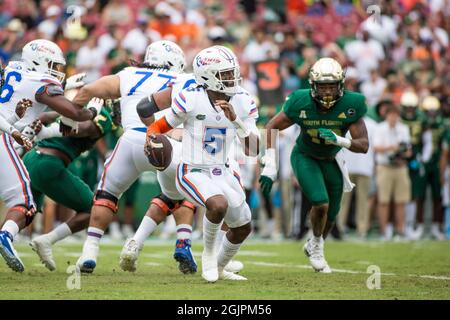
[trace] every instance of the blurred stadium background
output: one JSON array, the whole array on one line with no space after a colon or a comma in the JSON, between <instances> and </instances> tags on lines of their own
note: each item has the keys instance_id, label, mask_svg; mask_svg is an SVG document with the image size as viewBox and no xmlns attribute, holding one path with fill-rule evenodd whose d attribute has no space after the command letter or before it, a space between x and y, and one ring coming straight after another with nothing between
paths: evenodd
<instances>
[{"instance_id":1,"label":"blurred stadium background","mask_svg":"<svg viewBox=\"0 0 450 320\"><path fill-rule=\"evenodd\" d=\"M239 58L244 87L258 97L260 112L259 124L262 128L270 117L280 110L285 97L293 90L309 87L307 79L310 66L320 57L329 56L334 58L347 68L347 88L361 92L366 96L369 107L368 119L374 126L383 120L382 105L389 104L400 106L401 95L406 91L414 91L419 98L419 105L429 94L440 100L440 115L445 119L450 116L450 55L449 42L450 20L450 2L446 0L393 0L387 1L315 0L185 0L110 0L67 0L0 0L0 59L4 66L11 60L18 59L23 45L30 40L44 38L54 41L62 48L67 58L67 76L80 72L87 72L87 82L93 81L104 75L115 73L128 65L130 59L141 61L147 44L160 39L168 39L176 42L184 49L188 62L188 72L194 55L200 50L213 44L223 44L232 48ZM288 159L297 133L294 129L281 134L281 168L279 180L271 197L264 199L259 192L257 183L258 165L242 164L244 182L255 223L254 238L303 239L308 232L308 203L302 200L302 195L292 174ZM368 187L346 201L347 215L343 214L332 235L336 239L355 238L364 239L405 240L405 231L392 226L404 225L411 228L415 218L409 214L399 216L391 209L389 223L380 230L380 220L378 215L374 155L371 153L350 168L352 174L365 177ZM109 234L112 239L120 240L133 233L144 214L150 199L159 192L154 173L145 173L122 200L118 221L110 227ZM107 137L97 144L96 150L84 155L73 164L73 169L94 188L105 158L114 146L122 130L118 127L115 134ZM448 197L440 197L441 205L433 213L431 195L427 194L425 205L425 233L417 235L442 239L450 236L450 215L445 216ZM33 233L47 232L60 221L64 221L71 213L48 200L43 214L21 236L27 238ZM155 236L166 238L174 231L173 222L168 221ZM200 238L201 218L197 217L195 226L196 236ZM429 165L438 168L440 157L433 157ZM448 180L442 179L440 187L447 193ZM443 136L446 128L444 122L439 129ZM435 148L441 149L438 139Z\"/></svg>"}]
</instances>

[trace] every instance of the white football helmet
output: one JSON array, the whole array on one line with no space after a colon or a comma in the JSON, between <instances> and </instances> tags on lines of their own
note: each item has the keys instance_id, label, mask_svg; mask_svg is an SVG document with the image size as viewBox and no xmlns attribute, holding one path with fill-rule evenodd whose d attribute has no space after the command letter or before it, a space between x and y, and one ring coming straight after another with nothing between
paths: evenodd
<instances>
[{"instance_id":1,"label":"white football helmet","mask_svg":"<svg viewBox=\"0 0 450 320\"><path fill-rule=\"evenodd\" d=\"M236 56L231 50L223 46L212 46L199 52L194 59L193 64L193 71L197 83L206 87L207 89L223 93L229 96L232 96L237 93L241 81L239 64Z\"/></svg>"},{"instance_id":2,"label":"white football helmet","mask_svg":"<svg viewBox=\"0 0 450 320\"><path fill-rule=\"evenodd\" d=\"M416 108L419 104L419 99L417 95L412 91L407 91L403 93L400 99L400 103L402 107L411 107Z\"/></svg>"},{"instance_id":3,"label":"white football helmet","mask_svg":"<svg viewBox=\"0 0 450 320\"><path fill-rule=\"evenodd\" d=\"M48 40L42 39L38 39L27 43L22 50L22 60L27 66L29 70L51 75L55 77L62 82L65 77L65 72L61 71L66 64L64 56L59 46Z\"/></svg>"},{"instance_id":4,"label":"white football helmet","mask_svg":"<svg viewBox=\"0 0 450 320\"><path fill-rule=\"evenodd\" d=\"M151 43L147 48L145 56L144 63L151 65L149 66L165 67L174 72L179 73L183 73L186 63L185 56L182 49L178 45L171 41L166 40L162 40Z\"/></svg>"}]
</instances>

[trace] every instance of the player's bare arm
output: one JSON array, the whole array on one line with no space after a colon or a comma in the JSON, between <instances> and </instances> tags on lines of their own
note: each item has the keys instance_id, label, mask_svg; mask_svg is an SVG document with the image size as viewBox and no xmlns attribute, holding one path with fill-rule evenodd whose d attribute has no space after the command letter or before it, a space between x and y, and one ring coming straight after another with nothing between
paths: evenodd
<instances>
[{"instance_id":1,"label":"player's bare arm","mask_svg":"<svg viewBox=\"0 0 450 320\"><path fill-rule=\"evenodd\" d=\"M94 110L90 109L86 109L79 106L73 103L69 100L63 96L63 91L60 87L53 85L48 85L41 91L37 93L35 97L37 101L46 105L55 111L62 115L75 121L84 121L93 119L97 114Z\"/></svg>"},{"instance_id":2,"label":"player's bare arm","mask_svg":"<svg viewBox=\"0 0 450 320\"><path fill-rule=\"evenodd\" d=\"M172 87L169 87L159 92L156 92L142 99L137 105L137 112L142 122L147 126L154 122L154 114L159 111L169 108L171 105L172 98L171 97L172 91Z\"/></svg>"},{"instance_id":3,"label":"player's bare arm","mask_svg":"<svg viewBox=\"0 0 450 320\"><path fill-rule=\"evenodd\" d=\"M287 116L283 111L281 111L274 117L270 120L266 126L267 138L266 144L267 148L268 149L277 147L274 145L272 145L273 140L272 139L272 134L276 132L278 132L273 130L277 130L281 131L288 128L294 124Z\"/></svg>"},{"instance_id":4,"label":"player's bare arm","mask_svg":"<svg viewBox=\"0 0 450 320\"><path fill-rule=\"evenodd\" d=\"M367 153L369 146L368 135L364 120L361 117L359 120L349 126L349 131L352 137L351 144L349 150L356 153Z\"/></svg>"},{"instance_id":5,"label":"player's bare arm","mask_svg":"<svg viewBox=\"0 0 450 320\"><path fill-rule=\"evenodd\" d=\"M120 80L119 76L115 75L109 75L101 78L89 84L82 87L77 93L73 100L73 103L78 106L83 106L87 104L92 98L97 97L103 99L115 99L120 98Z\"/></svg>"},{"instance_id":6,"label":"player's bare arm","mask_svg":"<svg viewBox=\"0 0 450 320\"><path fill-rule=\"evenodd\" d=\"M259 153L259 138L257 135L245 128L245 126L242 122L237 116L232 105L228 101L224 100L216 100L215 105L219 107L223 110L226 117L237 126L238 134L239 138L241 142L244 146L244 151L247 156L257 156Z\"/></svg>"}]
</instances>

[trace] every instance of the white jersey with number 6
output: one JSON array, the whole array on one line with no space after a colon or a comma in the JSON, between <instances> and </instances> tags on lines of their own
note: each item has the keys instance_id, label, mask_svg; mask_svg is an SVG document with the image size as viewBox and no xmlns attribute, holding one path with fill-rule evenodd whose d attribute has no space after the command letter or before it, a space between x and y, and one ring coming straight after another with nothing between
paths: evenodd
<instances>
[{"instance_id":1,"label":"white jersey with number 6","mask_svg":"<svg viewBox=\"0 0 450 320\"><path fill-rule=\"evenodd\" d=\"M50 84L58 86L62 86L60 82L54 77L50 75L27 70L25 65L19 61L11 61L5 70L4 81L0 96L0 114L6 119L10 117L15 113L15 109L18 102L23 99L26 98L32 101L32 107L27 109L25 116L13 125L20 131L25 127L33 122L47 107L46 105L36 101L35 96L38 92L44 91L46 86Z\"/></svg>"}]
</instances>

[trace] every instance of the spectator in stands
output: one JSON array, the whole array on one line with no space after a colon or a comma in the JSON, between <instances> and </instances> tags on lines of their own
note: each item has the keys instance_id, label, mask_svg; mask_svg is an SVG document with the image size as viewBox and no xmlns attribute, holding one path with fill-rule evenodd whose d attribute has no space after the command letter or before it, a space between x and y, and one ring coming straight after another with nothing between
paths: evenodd
<instances>
[{"instance_id":1,"label":"spectator in stands","mask_svg":"<svg viewBox=\"0 0 450 320\"><path fill-rule=\"evenodd\" d=\"M46 10L46 19L39 24L38 26L38 30L41 37L48 40L52 40L54 37L58 28L60 22L59 21L61 13L61 9L59 6L55 5L50 5Z\"/></svg>"},{"instance_id":2,"label":"spectator in stands","mask_svg":"<svg viewBox=\"0 0 450 320\"><path fill-rule=\"evenodd\" d=\"M387 81L383 78L380 77L377 69L372 69L370 72L370 78L365 81L361 85L361 93L365 96L367 105L372 106L376 105L380 100L385 90L387 85Z\"/></svg>"}]
</instances>

